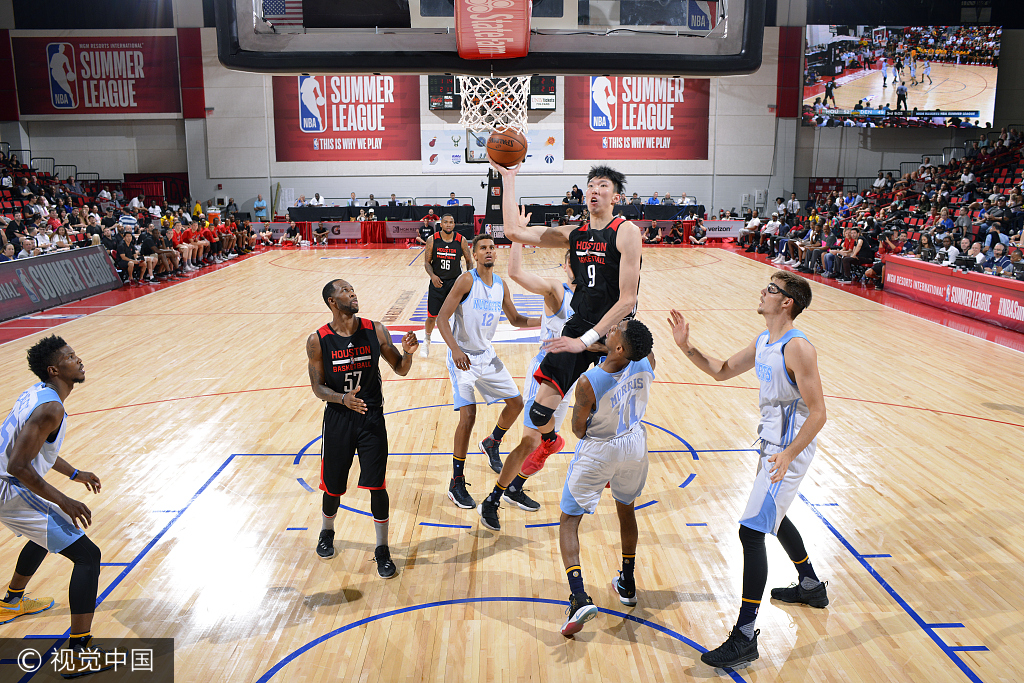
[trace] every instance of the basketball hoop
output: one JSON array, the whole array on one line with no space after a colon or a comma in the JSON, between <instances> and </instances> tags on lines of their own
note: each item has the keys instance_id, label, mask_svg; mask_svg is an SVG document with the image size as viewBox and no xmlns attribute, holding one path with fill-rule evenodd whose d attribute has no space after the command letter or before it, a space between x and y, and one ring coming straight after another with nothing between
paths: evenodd
<instances>
[{"instance_id":1,"label":"basketball hoop","mask_svg":"<svg viewBox=\"0 0 1024 683\"><path fill-rule=\"evenodd\" d=\"M459 76L462 104L459 124L470 130L493 132L510 128L514 128L525 134L528 130L527 118L530 81L529 77L521 76L503 78L493 77Z\"/></svg>"}]
</instances>

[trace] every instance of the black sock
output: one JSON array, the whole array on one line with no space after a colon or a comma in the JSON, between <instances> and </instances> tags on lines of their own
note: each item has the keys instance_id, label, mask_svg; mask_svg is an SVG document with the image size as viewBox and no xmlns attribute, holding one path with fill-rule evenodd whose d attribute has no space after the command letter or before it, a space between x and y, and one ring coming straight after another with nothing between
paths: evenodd
<instances>
[{"instance_id":1,"label":"black sock","mask_svg":"<svg viewBox=\"0 0 1024 683\"><path fill-rule=\"evenodd\" d=\"M553 430L546 433L541 434L542 441L548 442L552 442L557 438L557 433Z\"/></svg>"},{"instance_id":2,"label":"black sock","mask_svg":"<svg viewBox=\"0 0 1024 683\"><path fill-rule=\"evenodd\" d=\"M453 478L464 477L464 470L466 459L464 458L459 459L459 458L453 456Z\"/></svg>"},{"instance_id":3,"label":"black sock","mask_svg":"<svg viewBox=\"0 0 1024 683\"><path fill-rule=\"evenodd\" d=\"M516 478L508 485L508 490L512 492L522 491L527 480L529 478L521 473L516 476Z\"/></svg>"},{"instance_id":4,"label":"black sock","mask_svg":"<svg viewBox=\"0 0 1024 683\"><path fill-rule=\"evenodd\" d=\"M584 585L581 568L579 565L575 565L566 569L566 573L570 588L571 594L578 594L585 593Z\"/></svg>"},{"instance_id":5,"label":"black sock","mask_svg":"<svg viewBox=\"0 0 1024 683\"><path fill-rule=\"evenodd\" d=\"M496 483L491 493L487 497L487 503L498 504L500 500L506 489L507 488L503 487L498 483Z\"/></svg>"},{"instance_id":6,"label":"black sock","mask_svg":"<svg viewBox=\"0 0 1024 683\"><path fill-rule=\"evenodd\" d=\"M736 625L737 628L741 630L748 639L753 639L754 631L754 626L760 604L760 600L751 600L743 597Z\"/></svg>"},{"instance_id":7,"label":"black sock","mask_svg":"<svg viewBox=\"0 0 1024 683\"><path fill-rule=\"evenodd\" d=\"M635 554L630 555L624 554L622 556L622 577L624 581L631 582L634 580Z\"/></svg>"},{"instance_id":8,"label":"black sock","mask_svg":"<svg viewBox=\"0 0 1024 683\"><path fill-rule=\"evenodd\" d=\"M3 602L10 604L14 604L18 602L24 595L25 589L16 590L14 589L8 588L7 595L3 598Z\"/></svg>"},{"instance_id":9,"label":"black sock","mask_svg":"<svg viewBox=\"0 0 1024 683\"><path fill-rule=\"evenodd\" d=\"M502 428L497 424L492 432L491 437L495 442L500 442L507 431L508 430Z\"/></svg>"},{"instance_id":10,"label":"black sock","mask_svg":"<svg viewBox=\"0 0 1024 683\"><path fill-rule=\"evenodd\" d=\"M86 647L91 639L91 633L87 631L87 632L80 634L71 634L69 643L72 650L79 650Z\"/></svg>"}]
</instances>

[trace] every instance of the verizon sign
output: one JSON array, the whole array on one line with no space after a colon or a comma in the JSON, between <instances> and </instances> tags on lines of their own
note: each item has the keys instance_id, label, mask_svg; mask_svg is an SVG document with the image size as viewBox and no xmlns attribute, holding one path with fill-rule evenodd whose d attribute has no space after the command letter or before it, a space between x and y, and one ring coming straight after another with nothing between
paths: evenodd
<instances>
[{"instance_id":1,"label":"verizon sign","mask_svg":"<svg viewBox=\"0 0 1024 683\"><path fill-rule=\"evenodd\" d=\"M532 0L455 0L455 14L458 52L460 57L467 59L517 58L528 55L532 6Z\"/></svg>"}]
</instances>

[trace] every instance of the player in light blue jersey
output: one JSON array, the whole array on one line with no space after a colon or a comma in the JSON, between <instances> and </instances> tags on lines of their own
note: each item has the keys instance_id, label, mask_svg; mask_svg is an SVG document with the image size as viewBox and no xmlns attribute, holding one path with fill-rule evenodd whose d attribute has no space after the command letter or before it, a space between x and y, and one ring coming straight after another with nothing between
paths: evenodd
<instances>
[{"instance_id":1,"label":"player in light blue jersey","mask_svg":"<svg viewBox=\"0 0 1024 683\"><path fill-rule=\"evenodd\" d=\"M556 434L567 411L570 396L568 391L554 411L554 431L550 432L550 444L547 450L538 448L542 443L542 434L530 418L529 413L540 385L534 374L547 352L542 347L529 366L525 375L523 435L519 445L511 451L503 466L494 489L480 505L481 523L491 530L500 531L500 522L497 510L502 500L528 511L537 511L541 506L523 492L526 479L539 470L538 466L529 467L527 455L536 452L546 452L544 457L561 449L565 440ZM565 323L572 314L571 300L576 286L566 253L561 267L570 283L563 278L547 278L525 270L522 265L522 253L524 246L520 243L512 243L508 271L510 277L525 289L544 298L544 315L541 321L541 344L560 335Z\"/></svg>"},{"instance_id":2,"label":"player in light blue jersey","mask_svg":"<svg viewBox=\"0 0 1024 683\"><path fill-rule=\"evenodd\" d=\"M608 356L600 365L585 372L576 383L572 428L579 441L569 466L562 494L559 539L562 558L571 592L566 622L560 630L566 638L580 631L585 623L596 616L597 608L586 592L582 575L578 529L583 514L593 514L605 487L609 485L616 504L622 547L622 569L612 584L623 605L637 605L634 570L638 533L633 505L646 483L648 468L646 429L642 423L654 374L653 338L648 328L634 318L620 322L607 335Z\"/></svg>"},{"instance_id":3,"label":"player in light blue jersey","mask_svg":"<svg viewBox=\"0 0 1024 683\"><path fill-rule=\"evenodd\" d=\"M448 496L456 506L466 509L476 508L477 504L467 491L464 470L470 436L476 420L475 396L478 390L488 405L504 400L505 404L487 444L481 444L494 472L500 473L503 465L496 447L523 409L523 400L516 383L494 350L492 342L502 311L511 325L518 327L540 326L540 317L525 317L516 310L509 290L500 277L493 272L496 255L495 243L491 235L481 234L473 239L473 258L478 266L459 276L445 300L437 317L437 327L448 348L447 364L452 384L454 408L459 411L460 421L455 433L453 452L453 476L449 485Z\"/></svg>"},{"instance_id":4,"label":"player in light blue jersey","mask_svg":"<svg viewBox=\"0 0 1024 683\"><path fill-rule=\"evenodd\" d=\"M755 368L760 384L759 400L761 417L758 429L760 452L753 490L739 522L744 561L741 606L737 623L726 642L701 656L702 662L719 668L734 667L758 659L756 617L767 581L767 558L764 538L766 533L775 534L797 569L798 582L787 588L772 589L772 599L824 608L828 603L826 584L816 577L801 537L786 514L813 459L817 435L827 420L815 349L803 333L794 328L793 320L811 303L811 289L806 279L787 271L776 271L762 294L757 312L763 315L768 329L742 350L725 361L707 357L689 342L689 325L678 311L673 310L669 319L675 342L696 367L720 382Z\"/></svg>"},{"instance_id":5,"label":"player in light blue jersey","mask_svg":"<svg viewBox=\"0 0 1024 683\"><path fill-rule=\"evenodd\" d=\"M94 493L100 492L101 482L95 474L75 468L58 455L68 426L63 403L75 385L85 381L84 364L61 337L50 335L28 350L29 367L41 381L22 393L11 412L0 426L0 521L13 532L29 539L20 554L6 595L0 603L0 623L51 608L53 598L33 599L24 597L26 586L48 553L59 553L73 562L69 593L71 619L70 644L75 656L61 672L66 677L112 668L98 655L100 666L90 670L88 658L81 657L84 648L91 648L91 626L95 610L101 559L100 549L81 531L92 523L91 512L86 505L67 496L43 478L51 469L80 483Z\"/></svg>"}]
</instances>

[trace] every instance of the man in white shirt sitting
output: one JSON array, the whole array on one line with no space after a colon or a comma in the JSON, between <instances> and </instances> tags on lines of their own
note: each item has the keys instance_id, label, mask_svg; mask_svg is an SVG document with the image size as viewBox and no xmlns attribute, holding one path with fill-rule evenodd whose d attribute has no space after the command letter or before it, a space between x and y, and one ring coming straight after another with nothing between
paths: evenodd
<instances>
[{"instance_id":1,"label":"man in white shirt sitting","mask_svg":"<svg viewBox=\"0 0 1024 683\"><path fill-rule=\"evenodd\" d=\"M758 216L758 211L754 210L752 213L752 217L744 227L739 230L738 244L742 245L746 244L748 238L757 234L760 230L761 221ZM753 252L753 246L748 250Z\"/></svg>"},{"instance_id":2,"label":"man in white shirt sitting","mask_svg":"<svg viewBox=\"0 0 1024 683\"><path fill-rule=\"evenodd\" d=\"M140 194L132 199L129 203L128 207L133 210L137 210L145 208L144 200L144 196Z\"/></svg>"},{"instance_id":3,"label":"man in white shirt sitting","mask_svg":"<svg viewBox=\"0 0 1024 683\"><path fill-rule=\"evenodd\" d=\"M309 206L324 206L324 202L323 198L318 194L320 193L315 193L314 196L308 203Z\"/></svg>"}]
</instances>

